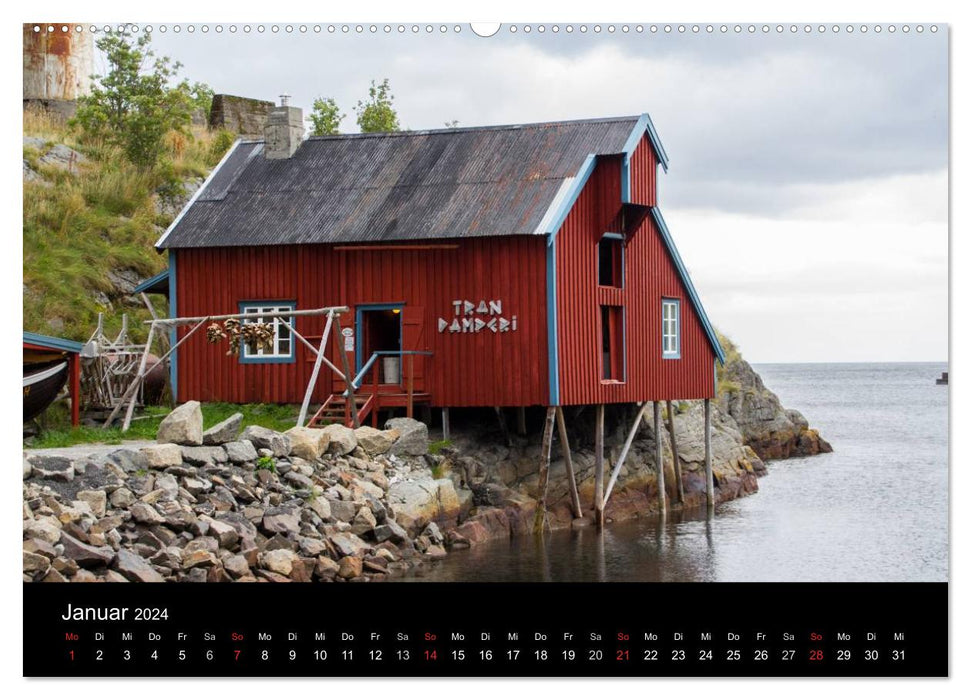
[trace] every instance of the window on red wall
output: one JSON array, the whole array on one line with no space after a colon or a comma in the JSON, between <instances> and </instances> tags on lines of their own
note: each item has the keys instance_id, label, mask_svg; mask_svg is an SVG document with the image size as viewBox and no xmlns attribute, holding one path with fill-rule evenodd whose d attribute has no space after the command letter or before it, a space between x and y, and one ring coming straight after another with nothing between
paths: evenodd
<instances>
[{"instance_id":1,"label":"window on red wall","mask_svg":"<svg viewBox=\"0 0 971 700\"><path fill-rule=\"evenodd\" d=\"M605 233L598 245L598 282L599 286L623 287L624 281L624 238L621 234Z\"/></svg>"},{"instance_id":2,"label":"window on red wall","mask_svg":"<svg viewBox=\"0 0 971 700\"><path fill-rule=\"evenodd\" d=\"M625 354L624 309L620 306L601 306L602 380L607 381L625 382Z\"/></svg>"}]
</instances>

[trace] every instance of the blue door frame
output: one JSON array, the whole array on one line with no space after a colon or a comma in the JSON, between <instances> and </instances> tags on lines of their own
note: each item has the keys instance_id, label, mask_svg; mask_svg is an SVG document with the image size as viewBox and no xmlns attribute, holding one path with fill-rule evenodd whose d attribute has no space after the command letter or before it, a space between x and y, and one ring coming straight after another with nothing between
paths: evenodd
<instances>
[{"instance_id":1,"label":"blue door frame","mask_svg":"<svg viewBox=\"0 0 971 700\"><path fill-rule=\"evenodd\" d=\"M405 303L385 303L381 304L363 304L355 306L355 374L359 373L367 359L363 355L361 341L363 337L362 329L363 317L364 312L371 311L384 311L405 308ZM399 348L403 350L403 334L402 315L404 314L398 313L399 329Z\"/></svg>"}]
</instances>

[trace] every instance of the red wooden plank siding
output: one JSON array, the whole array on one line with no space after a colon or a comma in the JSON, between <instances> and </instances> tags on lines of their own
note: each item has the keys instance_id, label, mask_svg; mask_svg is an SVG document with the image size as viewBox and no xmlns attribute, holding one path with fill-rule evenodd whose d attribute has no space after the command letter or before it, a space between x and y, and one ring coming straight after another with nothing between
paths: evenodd
<instances>
[{"instance_id":1,"label":"red wooden plank siding","mask_svg":"<svg viewBox=\"0 0 971 700\"><path fill-rule=\"evenodd\" d=\"M656 181L658 160L646 134L641 140L631 157L631 203L654 207L657 203Z\"/></svg>"},{"instance_id":2,"label":"red wooden plank siding","mask_svg":"<svg viewBox=\"0 0 971 700\"><path fill-rule=\"evenodd\" d=\"M240 301L293 300L299 309L341 305L353 307L341 320L344 327L354 324L354 306L375 303L402 303L421 312L421 329L410 327L405 336L418 342L433 355L416 362L416 391L428 391L435 406L535 405L548 403L545 271L545 238L538 235L489 239L441 241L458 249L398 250L337 250L324 245L183 249L178 252L177 291L178 313L182 316L236 313ZM286 403L300 402L312 369L312 354L301 344L296 344L296 363L244 363L225 355L226 345L210 346L201 331L179 348L179 400ZM497 335L486 329L474 334L438 332L438 318L453 319L453 299L474 301L502 300L504 317L517 316L517 330ZM324 317L298 317L295 328L312 341L323 332ZM313 399L319 403L342 384L320 383ZM331 343L330 358L338 365L336 344Z\"/></svg>"},{"instance_id":3,"label":"red wooden plank siding","mask_svg":"<svg viewBox=\"0 0 971 700\"><path fill-rule=\"evenodd\" d=\"M604 232L618 232L620 217L620 158L601 158L557 236L558 353L560 369L560 403L564 405L703 398L713 396L714 374L714 354L652 218L648 215L629 238L625 251L625 283L622 289L602 288L597 285L598 262L597 245ZM600 305L624 305L626 322L626 381L622 383L602 383ZM666 360L661 357L661 297L681 299L681 359ZM654 157L640 158L641 151L650 151L643 142L632 158L632 182L650 183L651 191L643 190L635 198L653 199Z\"/></svg>"}]
</instances>

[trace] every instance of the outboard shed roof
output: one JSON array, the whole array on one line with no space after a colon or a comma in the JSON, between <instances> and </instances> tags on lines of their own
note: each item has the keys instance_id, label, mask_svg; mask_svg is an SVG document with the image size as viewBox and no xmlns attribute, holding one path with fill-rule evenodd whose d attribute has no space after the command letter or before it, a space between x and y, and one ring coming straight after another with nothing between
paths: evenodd
<instances>
[{"instance_id":1,"label":"outboard shed roof","mask_svg":"<svg viewBox=\"0 0 971 700\"><path fill-rule=\"evenodd\" d=\"M307 138L290 159L268 160L262 156L263 141L238 141L156 245L163 248L393 241L550 233L541 229L545 216L564 183L572 181L589 155L622 154L647 133L662 165L667 160L647 115L563 122L377 134L343 135Z\"/></svg>"}]
</instances>

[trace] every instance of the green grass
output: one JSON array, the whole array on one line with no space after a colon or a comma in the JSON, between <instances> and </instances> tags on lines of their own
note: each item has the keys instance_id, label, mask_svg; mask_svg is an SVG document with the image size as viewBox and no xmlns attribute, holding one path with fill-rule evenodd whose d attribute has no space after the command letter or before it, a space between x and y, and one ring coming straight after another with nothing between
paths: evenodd
<instances>
[{"instance_id":1,"label":"green grass","mask_svg":"<svg viewBox=\"0 0 971 700\"><path fill-rule=\"evenodd\" d=\"M72 428L65 425L67 416L45 416L40 435L24 441L24 447L37 448L51 448L93 443L118 444L125 440L151 440L155 438L159 424L170 409L162 407L146 407L143 413L134 419L129 430L124 433L116 427L105 430L99 428L81 427ZM299 407L294 405L206 403L202 405L204 427L209 428L237 412L243 413L243 428L253 424L282 432L295 426ZM46 422L50 426L43 429Z\"/></svg>"},{"instance_id":2,"label":"green grass","mask_svg":"<svg viewBox=\"0 0 971 700\"><path fill-rule=\"evenodd\" d=\"M106 334L113 337L120 330L122 313L129 313L133 339L143 341L146 332L142 322L150 316L139 298L128 295L116 286L109 273L124 271L130 276L145 279L164 269L167 260L152 247L172 219L155 208L159 193L182 189L183 179L206 176L233 142L232 133L197 130L189 135L169 134L164 160L151 170L128 164L117 150L98 142L86 142L59 121L29 109L23 119L24 135L44 138L48 147L60 142L80 152L88 159L74 173L40 164L41 149L23 147L24 158L43 178L24 183L23 245L24 329L85 342L96 327L98 312L105 313ZM164 298L153 299L158 308L163 308Z\"/></svg>"},{"instance_id":3,"label":"green grass","mask_svg":"<svg viewBox=\"0 0 971 700\"><path fill-rule=\"evenodd\" d=\"M452 445L452 441L447 439L430 442L428 449L428 454L436 455L440 453L443 449Z\"/></svg>"}]
</instances>

